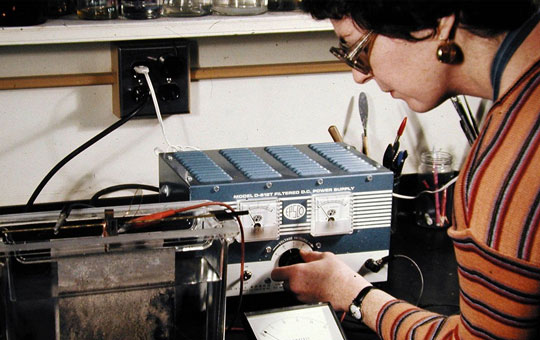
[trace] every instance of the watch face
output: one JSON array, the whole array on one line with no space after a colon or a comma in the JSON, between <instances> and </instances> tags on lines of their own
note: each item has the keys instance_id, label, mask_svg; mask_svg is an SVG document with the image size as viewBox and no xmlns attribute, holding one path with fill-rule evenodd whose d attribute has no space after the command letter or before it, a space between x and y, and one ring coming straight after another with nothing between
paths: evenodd
<instances>
[{"instance_id":1,"label":"watch face","mask_svg":"<svg viewBox=\"0 0 540 340\"><path fill-rule=\"evenodd\" d=\"M344 333L334 311L329 303L318 303L320 304L304 305L254 312L246 312L245 316L252 340L295 340L299 339L306 340L346 340Z\"/></svg>"},{"instance_id":2,"label":"watch face","mask_svg":"<svg viewBox=\"0 0 540 340\"><path fill-rule=\"evenodd\" d=\"M350 313L355 319L360 320L362 319L362 314L360 308L354 304L351 304L349 308L349 311Z\"/></svg>"}]
</instances>

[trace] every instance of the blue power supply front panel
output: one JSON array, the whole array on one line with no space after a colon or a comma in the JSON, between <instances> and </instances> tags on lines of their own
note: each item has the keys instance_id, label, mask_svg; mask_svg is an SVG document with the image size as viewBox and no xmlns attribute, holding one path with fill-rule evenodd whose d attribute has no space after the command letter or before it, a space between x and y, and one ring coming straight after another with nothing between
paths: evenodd
<instances>
[{"instance_id":1,"label":"blue power supply front panel","mask_svg":"<svg viewBox=\"0 0 540 340\"><path fill-rule=\"evenodd\" d=\"M245 235L246 249L244 279L245 294L274 292L282 289L281 283L270 280L270 272L277 265L289 264L296 249L301 249L333 252L354 269L358 271L367 258L376 259L388 255L392 212L393 173L346 144L340 143L315 143L299 145L283 145L262 147L164 153L160 155L159 171L160 191L166 200L207 200L224 202L239 210L246 210L250 213L241 217ZM237 295L239 291L240 252L238 242L230 245L227 295ZM386 281L387 270L365 276L372 281Z\"/></svg>"}]
</instances>

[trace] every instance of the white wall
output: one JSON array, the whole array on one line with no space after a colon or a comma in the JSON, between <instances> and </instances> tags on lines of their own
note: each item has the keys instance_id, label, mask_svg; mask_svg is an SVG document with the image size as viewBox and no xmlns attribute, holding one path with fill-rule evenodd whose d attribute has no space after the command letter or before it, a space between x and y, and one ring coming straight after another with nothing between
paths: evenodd
<instances>
[{"instance_id":1,"label":"white wall","mask_svg":"<svg viewBox=\"0 0 540 340\"><path fill-rule=\"evenodd\" d=\"M402 147L408 149L410 155L404 172L416 172L418 153L430 149L446 149L455 155L458 169L468 148L452 106L447 103L430 113L418 114L410 112L404 104L379 91L375 83L360 86L354 83L349 72L339 73L195 81L191 88L191 114L166 117L165 121L167 134L173 144L195 146L202 149L211 149L282 144L297 144L331 141L327 128L335 124L341 131L346 142L361 148L361 127L357 104L359 91L366 91L370 106L368 134L371 157L380 162L385 146L392 141L403 116L408 115L408 124L401 142ZM82 87L0 91L0 206L25 204L35 188L48 171L67 154L117 120L112 113L112 86L104 85ZM167 149L156 119L131 121L68 163L47 185L36 201L42 202L89 198L98 190L115 184L136 183L158 185L157 159L154 148ZM200 40L200 66L252 64L279 62L332 60L327 48L334 43L333 34L320 33L281 35L267 35L255 37L206 38ZM0 47L0 77L65 73L110 72L110 47L107 43L85 44L9 47Z\"/></svg>"}]
</instances>

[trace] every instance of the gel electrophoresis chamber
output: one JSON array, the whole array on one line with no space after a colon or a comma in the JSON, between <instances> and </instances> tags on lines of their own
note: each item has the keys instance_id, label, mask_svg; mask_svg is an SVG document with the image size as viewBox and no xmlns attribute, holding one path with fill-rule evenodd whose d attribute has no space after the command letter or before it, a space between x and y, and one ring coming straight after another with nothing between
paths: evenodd
<instances>
[{"instance_id":1,"label":"gel electrophoresis chamber","mask_svg":"<svg viewBox=\"0 0 540 340\"><path fill-rule=\"evenodd\" d=\"M224 336L226 267L228 244L238 233L238 226L232 218L216 219L213 208L199 208L138 224L131 223L134 219L164 211L181 211L197 202L154 204L132 207L91 208L72 211L68 218L59 226L59 212L31 213L0 216L1 240L0 244L1 302L1 339L196 339L221 340Z\"/></svg>"}]
</instances>

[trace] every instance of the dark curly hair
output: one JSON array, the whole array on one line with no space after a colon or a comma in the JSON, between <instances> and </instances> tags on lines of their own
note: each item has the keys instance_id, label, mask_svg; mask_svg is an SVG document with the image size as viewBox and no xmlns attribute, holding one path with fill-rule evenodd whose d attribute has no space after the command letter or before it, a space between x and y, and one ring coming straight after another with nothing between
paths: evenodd
<instances>
[{"instance_id":1,"label":"dark curly hair","mask_svg":"<svg viewBox=\"0 0 540 340\"><path fill-rule=\"evenodd\" d=\"M518 27L535 13L538 9L537 0L302 0L300 6L304 11L310 13L315 19L340 19L349 16L361 27L383 35L410 40L417 40L410 33L424 29L433 29L435 33L441 18L455 13L460 26L477 35L484 37L491 37Z\"/></svg>"}]
</instances>

